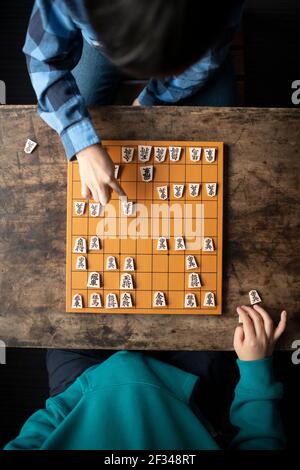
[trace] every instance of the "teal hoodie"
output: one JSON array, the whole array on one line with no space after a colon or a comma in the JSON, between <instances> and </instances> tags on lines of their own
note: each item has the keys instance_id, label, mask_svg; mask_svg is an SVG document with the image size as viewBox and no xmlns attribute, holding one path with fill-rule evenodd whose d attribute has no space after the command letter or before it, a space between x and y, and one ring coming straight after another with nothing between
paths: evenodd
<instances>
[{"instance_id":1,"label":"teal hoodie","mask_svg":"<svg viewBox=\"0 0 300 470\"><path fill-rule=\"evenodd\" d=\"M90 367L70 386L62 393L46 401L46 408L36 412L27 420L18 436L6 445L5 450L38 449L85 449L128 450L149 449L166 450L170 449L182 450L220 449L205 426L193 412L189 404L192 392L198 377L141 353L123 351L115 354L101 364ZM239 430L230 447L237 449L278 449L284 447L284 439L278 407L278 402L282 395L282 386L274 381L271 357L258 361L238 361L240 376L231 410L231 421Z\"/></svg>"}]
</instances>

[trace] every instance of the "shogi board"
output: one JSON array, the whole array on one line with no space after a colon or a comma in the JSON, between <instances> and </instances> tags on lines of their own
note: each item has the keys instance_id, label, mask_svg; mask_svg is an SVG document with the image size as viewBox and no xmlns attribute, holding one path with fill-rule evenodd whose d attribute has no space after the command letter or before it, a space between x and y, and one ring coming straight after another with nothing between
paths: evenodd
<instances>
[{"instance_id":1,"label":"shogi board","mask_svg":"<svg viewBox=\"0 0 300 470\"><path fill-rule=\"evenodd\" d=\"M184 236L186 251L176 251L174 245L175 222L179 220L172 210L168 223L168 251L157 251L157 237L165 235L165 227L160 216L158 232L151 234L151 229L158 221L153 217L142 216L139 211L133 216L124 216L118 195L113 191L110 207L116 214L116 218L110 211L108 205L99 217L91 217L89 211L89 201L82 199L78 162L68 163L67 236L66 296L66 312L89 312L111 314L222 314L222 239L223 217L223 142L177 141L104 141L103 144L115 164L120 166L118 179L126 193L129 201L143 205L150 210L151 204L166 204L171 208L174 203L183 209L185 203L193 210L185 218L182 225L182 233L175 234ZM113 292L120 303L120 278L124 271L124 262L126 257L134 257L135 271L131 271L134 289L130 291L133 304L132 308L105 308L106 295ZM76 260L79 254L73 253L74 243L78 237L85 237L87 245L87 271L76 271ZM148 162L140 162L138 158L138 145L152 146L151 156ZM99 272L101 279L101 286L97 289L87 287L89 272ZM154 173L152 182L144 182L139 167L153 165ZM166 307L153 307L153 296L156 291L164 292L166 300ZM198 272L202 286L192 289L188 287L188 277L191 272ZM122 147L134 147L134 154L132 162L126 164L122 159ZM202 249L202 235L213 239L215 251L206 253ZM154 157L154 146L167 148L165 162L157 162ZM185 297L186 293L195 293L197 308L185 308ZM98 234L101 246L99 251L88 251L90 238ZM215 307L203 307L205 292L213 292L215 296ZM204 156L204 148L216 148L216 157L214 163L208 163ZM180 161L170 161L169 146L181 147ZM90 307L90 294L99 292L102 304L100 308ZM116 271L106 271L106 260L108 256L115 256L118 267ZM186 255L195 255L198 267L190 271L186 269ZM185 184L183 197L177 200L173 194L173 184ZM190 156L190 147L202 147L200 161L191 161ZM169 195L167 202L159 199L157 187L168 185ZM217 182L217 193L214 198L207 195L205 183ZM84 201L86 205L84 214L77 217L74 207L74 201ZM189 183L200 183L199 197L191 197L189 191ZM82 308L72 308L72 299L75 294L81 294L83 304ZM148 238L140 238L141 227L136 225L138 217L143 224L143 230L147 224L150 234ZM131 239L124 235L130 224L135 224L130 227ZM204 209L200 215L195 212L196 204ZM197 231L200 221L204 230ZM135 226L136 237L131 237Z\"/></svg>"}]
</instances>

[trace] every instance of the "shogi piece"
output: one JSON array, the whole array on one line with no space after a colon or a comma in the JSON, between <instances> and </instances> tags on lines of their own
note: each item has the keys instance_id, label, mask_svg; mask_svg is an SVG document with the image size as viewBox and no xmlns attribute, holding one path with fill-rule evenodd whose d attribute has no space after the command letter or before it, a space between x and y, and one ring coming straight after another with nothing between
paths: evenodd
<instances>
[{"instance_id":1,"label":"shogi piece","mask_svg":"<svg viewBox=\"0 0 300 470\"><path fill-rule=\"evenodd\" d=\"M106 269L109 270L116 270L118 269L117 264L116 257L112 256L108 256L106 260Z\"/></svg>"},{"instance_id":2,"label":"shogi piece","mask_svg":"<svg viewBox=\"0 0 300 470\"><path fill-rule=\"evenodd\" d=\"M181 156L181 152L182 148L180 147L175 147L171 146L170 145L169 150L170 161L173 162L179 161Z\"/></svg>"},{"instance_id":3,"label":"shogi piece","mask_svg":"<svg viewBox=\"0 0 300 470\"><path fill-rule=\"evenodd\" d=\"M126 292L122 292L120 298L120 308L129 308L133 306L132 298L131 293Z\"/></svg>"},{"instance_id":4,"label":"shogi piece","mask_svg":"<svg viewBox=\"0 0 300 470\"><path fill-rule=\"evenodd\" d=\"M90 275L89 276L87 286L89 288L100 288L101 284L101 282L100 273L96 272L92 272L88 274Z\"/></svg>"},{"instance_id":5,"label":"shogi piece","mask_svg":"<svg viewBox=\"0 0 300 470\"><path fill-rule=\"evenodd\" d=\"M122 204L123 215L130 216L132 216L134 213L134 203L131 201L123 201Z\"/></svg>"},{"instance_id":6,"label":"shogi piece","mask_svg":"<svg viewBox=\"0 0 300 470\"><path fill-rule=\"evenodd\" d=\"M80 216L84 215L85 209L85 202L81 201L74 201L74 209L76 216Z\"/></svg>"},{"instance_id":7,"label":"shogi piece","mask_svg":"<svg viewBox=\"0 0 300 470\"><path fill-rule=\"evenodd\" d=\"M257 291L255 290L251 290L249 293L250 304L253 305L257 304L261 302L263 302L262 301Z\"/></svg>"},{"instance_id":8,"label":"shogi piece","mask_svg":"<svg viewBox=\"0 0 300 470\"><path fill-rule=\"evenodd\" d=\"M200 161L201 157L201 153L202 149L201 147L190 147L189 150L190 156L190 160L194 162L196 161Z\"/></svg>"},{"instance_id":9,"label":"shogi piece","mask_svg":"<svg viewBox=\"0 0 300 470\"><path fill-rule=\"evenodd\" d=\"M74 253L85 253L87 252L86 245L86 239L82 237L76 238L73 250Z\"/></svg>"},{"instance_id":10,"label":"shogi piece","mask_svg":"<svg viewBox=\"0 0 300 470\"><path fill-rule=\"evenodd\" d=\"M213 292L206 292L205 295L203 305L205 307L215 307L215 296Z\"/></svg>"},{"instance_id":11,"label":"shogi piece","mask_svg":"<svg viewBox=\"0 0 300 470\"><path fill-rule=\"evenodd\" d=\"M210 252L214 251L214 246L213 239L211 238L204 238L203 241L203 251L206 252Z\"/></svg>"},{"instance_id":12,"label":"shogi piece","mask_svg":"<svg viewBox=\"0 0 300 470\"><path fill-rule=\"evenodd\" d=\"M173 193L175 198L182 198L184 191L184 185L174 184L173 187Z\"/></svg>"},{"instance_id":13,"label":"shogi piece","mask_svg":"<svg viewBox=\"0 0 300 470\"><path fill-rule=\"evenodd\" d=\"M37 147L37 143L31 140L32 139L27 139L24 149L24 152L28 154L31 154L36 147Z\"/></svg>"},{"instance_id":14,"label":"shogi piece","mask_svg":"<svg viewBox=\"0 0 300 470\"><path fill-rule=\"evenodd\" d=\"M200 183L190 183L189 186L189 193L191 197L197 197L199 196L200 188Z\"/></svg>"},{"instance_id":15,"label":"shogi piece","mask_svg":"<svg viewBox=\"0 0 300 470\"><path fill-rule=\"evenodd\" d=\"M112 293L108 293L106 296L106 303L105 305L107 309L118 308L118 301L116 295L117 294Z\"/></svg>"},{"instance_id":16,"label":"shogi piece","mask_svg":"<svg viewBox=\"0 0 300 470\"><path fill-rule=\"evenodd\" d=\"M196 308L197 306L197 302L195 294L191 293L189 293L185 295L185 308Z\"/></svg>"},{"instance_id":17,"label":"shogi piece","mask_svg":"<svg viewBox=\"0 0 300 470\"><path fill-rule=\"evenodd\" d=\"M158 238L157 245L157 250L160 251L164 251L168 250L168 243L167 238L163 237L159 237L161 238Z\"/></svg>"},{"instance_id":18,"label":"shogi piece","mask_svg":"<svg viewBox=\"0 0 300 470\"><path fill-rule=\"evenodd\" d=\"M206 191L208 196L211 197L215 197L217 193L217 183L206 183Z\"/></svg>"},{"instance_id":19,"label":"shogi piece","mask_svg":"<svg viewBox=\"0 0 300 470\"><path fill-rule=\"evenodd\" d=\"M119 177L119 171L120 165L115 165L114 168L114 176L117 180Z\"/></svg>"},{"instance_id":20,"label":"shogi piece","mask_svg":"<svg viewBox=\"0 0 300 470\"><path fill-rule=\"evenodd\" d=\"M184 239L181 235L180 237L175 237L175 250L178 251L185 250L186 248Z\"/></svg>"},{"instance_id":21,"label":"shogi piece","mask_svg":"<svg viewBox=\"0 0 300 470\"><path fill-rule=\"evenodd\" d=\"M161 163L165 161L166 157L167 148L165 147L154 147L154 158L157 162Z\"/></svg>"},{"instance_id":22,"label":"shogi piece","mask_svg":"<svg viewBox=\"0 0 300 470\"><path fill-rule=\"evenodd\" d=\"M213 163L215 161L216 155L216 149L214 148L205 148L204 151L205 159L207 163Z\"/></svg>"},{"instance_id":23,"label":"shogi piece","mask_svg":"<svg viewBox=\"0 0 300 470\"><path fill-rule=\"evenodd\" d=\"M157 292L155 292L153 298L153 307L165 307L166 305L166 298L164 293L159 291Z\"/></svg>"},{"instance_id":24,"label":"shogi piece","mask_svg":"<svg viewBox=\"0 0 300 470\"><path fill-rule=\"evenodd\" d=\"M82 296L80 294L76 294L73 296L72 303L72 308L81 308L79 309L83 308Z\"/></svg>"},{"instance_id":25,"label":"shogi piece","mask_svg":"<svg viewBox=\"0 0 300 470\"><path fill-rule=\"evenodd\" d=\"M186 257L186 268L187 270L191 270L197 268L198 266L196 259L194 255L189 255L187 256Z\"/></svg>"},{"instance_id":26,"label":"shogi piece","mask_svg":"<svg viewBox=\"0 0 300 470\"><path fill-rule=\"evenodd\" d=\"M145 182L149 182L153 180L153 166L142 166L144 167L140 167L141 176L143 181Z\"/></svg>"},{"instance_id":27,"label":"shogi piece","mask_svg":"<svg viewBox=\"0 0 300 470\"><path fill-rule=\"evenodd\" d=\"M101 246L99 237L97 236L92 236L90 240L89 249L91 251L95 251L100 250Z\"/></svg>"},{"instance_id":28,"label":"shogi piece","mask_svg":"<svg viewBox=\"0 0 300 470\"><path fill-rule=\"evenodd\" d=\"M122 160L126 163L128 163L132 161L133 160L134 152L134 148L132 147L122 147Z\"/></svg>"},{"instance_id":29,"label":"shogi piece","mask_svg":"<svg viewBox=\"0 0 300 470\"><path fill-rule=\"evenodd\" d=\"M134 271L135 269L135 265L134 258L132 257L126 257L124 263L124 271Z\"/></svg>"},{"instance_id":30,"label":"shogi piece","mask_svg":"<svg viewBox=\"0 0 300 470\"><path fill-rule=\"evenodd\" d=\"M189 274L188 283L188 287L191 288L197 288L201 287L201 283L199 274L197 273L191 273Z\"/></svg>"},{"instance_id":31,"label":"shogi piece","mask_svg":"<svg viewBox=\"0 0 300 470\"><path fill-rule=\"evenodd\" d=\"M133 284L132 275L128 273L125 273L121 275L120 285L120 289L124 290L128 289L129 290L133 289Z\"/></svg>"},{"instance_id":32,"label":"shogi piece","mask_svg":"<svg viewBox=\"0 0 300 470\"><path fill-rule=\"evenodd\" d=\"M138 157L139 161L143 162L147 162L150 160L151 154L152 146L146 146L148 145L143 146L139 145L138 148Z\"/></svg>"},{"instance_id":33,"label":"shogi piece","mask_svg":"<svg viewBox=\"0 0 300 470\"><path fill-rule=\"evenodd\" d=\"M100 217L101 207L100 203L90 203L89 206L90 217Z\"/></svg>"},{"instance_id":34,"label":"shogi piece","mask_svg":"<svg viewBox=\"0 0 300 470\"><path fill-rule=\"evenodd\" d=\"M165 186L157 187L157 191L158 193L159 199L163 200L167 200L168 198L168 187L167 185Z\"/></svg>"},{"instance_id":35,"label":"shogi piece","mask_svg":"<svg viewBox=\"0 0 300 470\"><path fill-rule=\"evenodd\" d=\"M101 301L101 297L99 293L92 293L90 294L89 307L94 308L100 308L102 305Z\"/></svg>"},{"instance_id":36,"label":"shogi piece","mask_svg":"<svg viewBox=\"0 0 300 470\"><path fill-rule=\"evenodd\" d=\"M84 256L78 256L76 262L76 270L86 270L87 268L86 257Z\"/></svg>"}]
</instances>

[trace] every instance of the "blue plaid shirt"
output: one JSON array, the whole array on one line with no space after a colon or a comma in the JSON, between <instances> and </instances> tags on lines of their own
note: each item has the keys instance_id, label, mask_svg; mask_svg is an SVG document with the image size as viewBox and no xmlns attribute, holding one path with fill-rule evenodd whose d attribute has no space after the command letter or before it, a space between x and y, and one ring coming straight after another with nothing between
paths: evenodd
<instances>
[{"instance_id":1,"label":"blue plaid shirt","mask_svg":"<svg viewBox=\"0 0 300 470\"><path fill-rule=\"evenodd\" d=\"M72 159L76 153L85 148L100 141L71 71L76 65L81 57L83 37L91 44L97 42L97 36L89 23L83 0L36 0L33 9L30 20L23 50L26 56L27 64L31 79L38 101L38 111L40 115L60 136L68 158ZM200 89L222 64L227 55L230 41L239 21L244 0L237 0L235 7L226 20L226 35L195 64L179 75L163 79L150 79L147 85L138 97L141 105L150 106L160 102L169 103L175 103L182 99L192 95Z\"/></svg>"}]
</instances>

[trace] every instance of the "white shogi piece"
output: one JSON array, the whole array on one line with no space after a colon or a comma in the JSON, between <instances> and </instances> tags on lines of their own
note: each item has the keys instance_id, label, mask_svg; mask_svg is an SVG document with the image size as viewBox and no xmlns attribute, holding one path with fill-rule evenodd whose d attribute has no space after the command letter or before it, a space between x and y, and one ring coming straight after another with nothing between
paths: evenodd
<instances>
[{"instance_id":1,"label":"white shogi piece","mask_svg":"<svg viewBox=\"0 0 300 470\"><path fill-rule=\"evenodd\" d=\"M133 160L134 152L134 148L132 147L122 147L122 160L126 163L128 163L132 161Z\"/></svg>"},{"instance_id":2,"label":"white shogi piece","mask_svg":"<svg viewBox=\"0 0 300 470\"><path fill-rule=\"evenodd\" d=\"M199 196L200 188L200 183L189 183L189 193L191 197L197 197Z\"/></svg>"},{"instance_id":3,"label":"white shogi piece","mask_svg":"<svg viewBox=\"0 0 300 470\"><path fill-rule=\"evenodd\" d=\"M215 161L216 155L216 148L205 148L204 151L205 158L208 163L213 163Z\"/></svg>"},{"instance_id":4,"label":"white shogi piece","mask_svg":"<svg viewBox=\"0 0 300 470\"><path fill-rule=\"evenodd\" d=\"M147 162L150 160L151 154L152 146L144 145L139 145L138 148L138 157L139 161L143 162Z\"/></svg>"},{"instance_id":5,"label":"white shogi piece","mask_svg":"<svg viewBox=\"0 0 300 470\"><path fill-rule=\"evenodd\" d=\"M165 186L160 186L156 188L158 193L159 199L163 200L167 200L168 198L168 187L167 185Z\"/></svg>"},{"instance_id":6,"label":"white shogi piece","mask_svg":"<svg viewBox=\"0 0 300 470\"><path fill-rule=\"evenodd\" d=\"M180 147L176 147L170 146L169 149L169 153L170 161L173 162L179 161L181 156L181 152L182 148Z\"/></svg>"},{"instance_id":7,"label":"white shogi piece","mask_svg":"<svg viewBox=\"0 0 300 470\"><path fill-rule=\"evenodd\" d=\"M159 237L157 243L157 250L160 251L164 251L168 250L168 242L166 237Z\"/></svg>"},{"instance_id":8,"label":"white shogi piece","mask_svg":"<svg viewBox=\"0 0 300 470\"><path fill-rule=\"evenodd\" d=\"M134 271L135 269L135 265L134 258L132 257L126 257L124 261L124 271Z\"/></svg>"},{"instance_id":9,"label":"white shogi piece","mask_svg":"<svg viewBox=\"0 0 300 470\"><path fill-rule=\"evenodd\" d=\"M186 268L187 270L191 270L197 268L198 266L196 259L194 255L187 255L186 258Z\"/></svg>"},{"instance_id":10,"label":"white shogi piece","mask_svg":"<svg viewBox=\"0 0 300 470\"><path fill-rule=\"evenodd\" d=\"M80 294L76 294L73 296L72 303L72 308L83 308L82 296Z\"/></svg>"},{"instance_id":11,"label":"white shogi piece","mask_svg":"<svg viewBox=\"0 0 300 470\"><path fill-rule=\"evenodd\" d=\"M206 183L206 188L207 196L211 197L215 197L217 193L217 183Z\"/></svg>"},{"instance_id":12,"label":"white shogi piece","mask_svg":"<svg viewBox=\"0 0 300 470\"><path fill-rule=\"evenodd\" d=\"M189 150L190 156L190 160L194 162L196 161L200 161L201 157L202 148L200 147L190 147Z\"/></svg>"},{"instance_id":13,"label":"white shogi piece","mask_svg":"<svg viewBox=\"0 0 300 470\"><path fill-rule=\"evenodd\" d=\"M181 236L177 237L175 237L175 249L176 251L185 250L186 248L184 238Z\"/></svg>"},{"instance_id":14,"label":"white shogi piece","mask_svg":"<svg viewBox=\"0 0 300 470\"><path fill-rule=\"evenodd\" d=\"M117 264L116 257L112 256L108 256L106 259L106 270L116 270L118 269Z\"/></svg>"},{"instance_id":15,"label":"white shogi piece","mask_svg":"<svg viewBox=\"0 0 300 470\"><path fill-rule=\"evenodd\" d=\"M74 253L85 253L87 252L86 245L86 239L82 237L76 238L73 250Z\"/></svg>"},{"instance_id":16,"label":"white shogi piece","mask_svg":"<svg viewBox=\"0 0 300 470\"><path fill-rule=\"evenodd\" d=\"M153 166L142 166L144 167L140 167L141 176L143 181L145 182L149 182L153 180Z\"/></svg>"},{"instance_id":17,"label":"white shogi piece","mask_svg":"<svg viewBox=\"0 0 300 470\"><path fill-rule=\"evenodd\" d=\"M96 250L100 250L101 246L99 237L97 236L92 236L90 240L89 246L89 250L92 251Z\"/></svg>"},{"instance_id":18,"label":"white shogi piece","mask_svg":"<svg viewBox=\"0 0 300 470\"><path fill-rule=\"evenodd\" d=\"M120 284L120 289L125 290L127 289L132 290L133 288L133 284L132 275L128 273L125 273L121 275Z\"/></svg>"},{"instance_id":19,"label":"white shogi piece","mask_svg":"<svg viewBox=\"0 0 300 470\"><path fill-rule=\"evenodd\" d=\"M76 270L86 270L87 268L86 257L84 256L78 256L76 260Z\"/></svg>"},{"instance_id":20,"label":"white shogi piece","mask_svg":"<svg viewBox=\"0 0 300 470\"><path fill-rule=\"evenodd\" d=\"M204 238L203 241L203 251L209 252L214 251L214 246L213 239L211 238Z\"/></svg>"},{"instance_id":21,"label":"white shogi piece","mask_svg":"<svg viewBox=\"0 0 300 470\"><path fill-rule=\"evenodd\" d=\"M89 203L89 213L90 217L99 217L101 212L101 204L99 203Z\"/></svg>"},{"instance_id":22,"label":"white shogi piece","mask_svg":"<svg viewBox=\"0 0 300 470\"><path fill-rule=\"evenodd\" d=\"M90 294L89 307L94 308L98 308L102 306L101 297L99 293L92 293Z\"/></svg>"},{"instance_id":23,"label":"white shogi piece","mask_svg":"<svg viewBox=\"0 0 300 470\"><path fill-rule=\"evenodd\" d=\"M131 293L126 292L122 292L120 298L120 308L130 308L133 306Z\"/></svg>"},{"instance_id":24,"label":"white shogi piece","mask_svg":"<svg viewBox=\"0 0 300 470\"><path fill-rule=\"evenodd\" d=\"M101 286L101 281L100 274L97 272L90 272L89 275L88 280L87 287L92 288L100 288Z\"/></svg>"},{"instance_id":25,"label":"white shogi piece","mask_svg":"<svg viewBox=\"0 0 300 470\"><path fill-rule=\"evenodd\" d=\"M206 292L205 295L204 299L203 306L208 307L215 307L215 296L213 292Z\"/></svg>"},{"instance_id":26,"label":"white shogi piece","mask_svg":"<svg viewBox=\"0 0 300 470\"><path fill-rule=\"evenodd\" d=\"M185 308L193 308L197 307L197 302L195 294L191 293L189 293L185 295Z\"/></svg>"},{"instance_id":27,"label":"white shogi piece","mask_svg":"<svg viewBox=\"0 0 300 470\"><path fill-rule=\"evenodd\" d=\"M166 157L167 149L166 147L154 147L154 159L158 162L160 163L165 161Z\"/></svg>"},{"instance_id":28,"label":"white shogi piece","mask_svg":"<svg viewBox=\"0 0 300 470\"><path fill-rule=\"evenodd\" d=\"M162 307L166 306L166 301L165 294L162 292L158 291L154 293L153 300L153 307Z\"/></svg>"},{"instance_id":29,"label":"white shogi piece","mask_svg":"<svg viewBox=\"0 0 300 470\"><path fill-rule=\"evenodd\" d=\"M134 213L134 203L131 201L122 201L122 203L123 215L130 216L132 216Z\"/></svg>"},{"instance_id":30,"label":"white shogi piece","mask_svg":"<svg viewBox=\"0 0 300 470\"><path fill-rule=\"evenodd\" d=\"M253 305L257 304L261 302L263 302L262 301L257 291L256 290L252 290L250 291L249 292L249 296L250 304Z\"/></svg>"},{"instance_id":31,"label":"white shogi piece","mask_svg":"<svg viewBox=\"0 0 300 470\"><path fill-rule=\"evenodd\" d=\"M85 202L81 201L74 201L74 211L77 216L82 216L84 214L85 210Z\"/></svg>"},{"instance_id":32,"label":"white shogi piece","mask_svg":"<svg viewBox=\"0 0 300 470\"><path fill-rule=\"evenodd\" d=\"M27 139L26 144L25 142L24 152L27 154L31 154L35 148L36 148L38 144L30 139Z\"/></svg>"},{"instance_id":33,"label":"white shogi piece","mask_svg":"<svg viewBox=\"0 0 300 470\"><path fill-rule=\"evenodd\" d=\"M106 296L106 307L107 309L112 308L118 308L118 303L117 299L116 294L112 293L108 293Z\"/></svg>"},{"instance_id":34,"label":"white shogi piece","mask_svg":"<svg viewBox=\"0 0 300 470\"><path fill-rule=\"evenodd\" d=\"M115 179L118 179L119 177L119 171L120 165L115 165L114 168L114 175Z\"/></svg>"},{"instance_id":35,"label":"white shogi piece","mask_svg":"<svg viewBox=\"0 0 300 470\"><path fill-rule=\"evenodd\" d=\"M184 189L185 185L175 184L173 186L173 193L175 198L182 198L184 191Z\"/></svg>"},{"instance_id":36,"label":"white shogi piece","mask_svg":"<svg viewBox=\"0 0 300 470\"><path fill-rule=\"evenodd\" d=\"M196 288L201 287L201 282L200 277L198 273L190 273L188 279L188 287L191 288Z\"/></svg>"}]
</instances>

